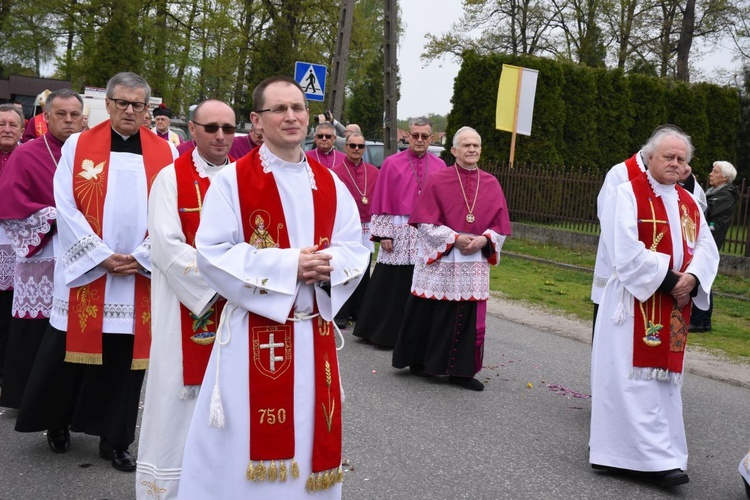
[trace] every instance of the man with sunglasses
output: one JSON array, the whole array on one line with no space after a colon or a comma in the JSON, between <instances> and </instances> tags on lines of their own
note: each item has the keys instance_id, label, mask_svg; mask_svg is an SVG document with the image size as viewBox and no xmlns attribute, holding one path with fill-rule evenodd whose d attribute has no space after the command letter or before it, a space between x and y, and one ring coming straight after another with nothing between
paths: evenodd
<instances>
[{"instance_id":1,"label":"man with sunglasses","mask_svg":"<svg viewBox=\"0 0 750 500\"><path fill-rule=\"evenodd\" d=\"M149 369L139 443L139 452L136 476L136 499L152 498L154 485L158 485L162 500L177 498L184 445L196 400L213 344L223 301L217 302L216 292L204 281L196 266L195 236L200 219L206 192L214 176L235 159L228 155L235 133L235 114L231 107L220 100L210 99L198 104L188 125L195 146L158 174L149 197L149 232L151 243L152 279L152 340Z\"/></svg>"},{"instance_id":2,"label":"man with sunglasses","mask_svg":"<svg viewBox=\"0 0 750 500\"><path fill-rule=\"evenodd\" d=\"M357 205L362 229L362 245L369 249L371 256L374 251L374 245L371 240L370 227L371 216L370 209L370 201L373 196L379 171L376 167L363 161L366 144L364 136L358 132L350 132L347 138L346 151L346 159L340 164L334 167L333 170L349 190ZM354 293L339 311L336 317L336 324L341 328L346 326L348 320L357 321L360 308L369 282L371 259L360 283Z\"/></svg>"},{"instance_id":3,"label":"man with sunglasses","mask_svg":"<svg viewBox=\"0 0 750 500\"><path fill-rule=\"evenodd\" d=\"M407 224L416 200L431 174L447 167L443 160L427 151L432 135L432 124L425 116L409 120L409 149L386 158L381 168L378 182L371 201L371 229L373 240L381 243L377 261L359 315L359 320L355 326L354 335L390 349L395 346L399 329L403 318L406 302L410 295L413 271L417 256L418 233L416 229Z\"/></svg>"},{"instance_id":4,"label":"man with sunglasses","mask_svg":"<svg viewBox=\"0 0 750 500\"><path fill-rule=\"evenodd\" d=\"M134 471L137 462L127 449L134 440L140 394L150 348L150 241L147 231L147 208L150 185L157 173L177 157L175 147L141 126L150 96L150 86L139 74L117 73L107 83L105 103L110 119L81 134L74 134L65 142L53 182L57 214L57 232L60 245L55 265L53 304L49 327L43 337L20 408L15 430L22 432L37 432L47 429L47 441L54 452L66 452L70 444L70 430L100 436L99 454L117 470Z\"/></svg>"},{"instance_id":5,"label":"man with sunglasses","mask_svg":"<svg viewBox=\"0 0 750 500\"><path fill-rule=\"evenodd\" d=\"M327 122L322 122L316 127L315 134L315 142L317 147L311 150L306 153L307 157L313 159L319 163L329 168L329 169L341 164L347 156L345 154L334 149L334 144L336 137L334 124Z\"/></svg>"},{"instance_id":6,"label":"man with sunglasses","mask_svg":"<svg viewBox=\"0 0 750 500\"><path fill-rule=\"evenodd\" d=\"M247 135L235 135L231 147L229 151L229 155L236 160L244 156L252 150L263 144L263 136L255 130L251 122L249 130ZM177 147L177 150L180 155L192 150L196 145L194 140L190 140L184 142Z\"/></svg>"}]
</instances>

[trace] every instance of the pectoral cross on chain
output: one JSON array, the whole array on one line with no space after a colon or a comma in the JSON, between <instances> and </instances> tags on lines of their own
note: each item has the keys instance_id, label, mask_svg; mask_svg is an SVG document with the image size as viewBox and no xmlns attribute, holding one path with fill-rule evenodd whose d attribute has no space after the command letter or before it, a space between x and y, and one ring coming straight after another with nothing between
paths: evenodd
<instances>
[{"instance_id":1,"label":"pectoral cross on chain","mask_svg":"<svg viewBox=\"0 0 750 500\"><path fill-rule=\"evenodd\" d=\"M275 338L274 333L269 333L269 339L268 343L258 345L260 349L269 349L269 369L272 373L276 371L275 365L277 361L280 362L284 361L284 356L275 356L275 348L282 348L285 346L283 342L275 342Z\"/></svg>"},{"instance_id":2,"label":"pectoral cross on chain","mask_svg":"<svg viewBox=\"0 0 750 500\"><path fill-rule=\"evenodd\" d=\"M197 208L179 208L179 212L196 212L200 213L202 210L202 203L200 190L199 186L198 181L194 181L196 191L197 199Z\"/></svg>"},{"instance_id":3,"label":"pectoral cross on chain","mask_svg":"<svg viewBox=\"0 0 750 500\"><path fill-rule=\"evenodd\" d=\"M650 248L651 251L655 251L658 244L661 240L666 232L669 226L669 220L660 220L656 219L653 201L649 198L649 202L651 210L651 219L638 219L638 223L652 223L652 244ZM662 232L657 235L657 224L665 224L667 225Z\"/></svg>"}]
</instances>

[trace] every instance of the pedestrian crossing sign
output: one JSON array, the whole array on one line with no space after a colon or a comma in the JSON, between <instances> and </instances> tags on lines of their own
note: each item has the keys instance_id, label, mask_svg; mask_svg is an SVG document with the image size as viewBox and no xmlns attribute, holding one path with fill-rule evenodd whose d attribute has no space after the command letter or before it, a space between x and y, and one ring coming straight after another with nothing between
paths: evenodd
<instances>
[{"instance_id":1,"label":"pedestrian crossing sign","mask_svg":"<svg viewBox=\"0 0 750 500\"><path fill-rule=\"evenodd\" d=\"M326 74L327 66L298 61L295 64L295 74L294 79L302 88L308 100L317 101L323 101L325 94Z\"/></svg>"}]
</instances>

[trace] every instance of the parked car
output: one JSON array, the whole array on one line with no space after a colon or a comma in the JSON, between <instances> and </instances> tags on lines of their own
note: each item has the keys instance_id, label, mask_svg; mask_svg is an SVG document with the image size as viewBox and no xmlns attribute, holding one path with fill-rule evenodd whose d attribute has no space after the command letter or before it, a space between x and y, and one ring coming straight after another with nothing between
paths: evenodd
<instances>
[{"instance_id":1,"label":"parked car","mask_svg":"<svg viewBox=\"0 0 750 500\"><path fill-rule=\"evenodd\" d=\"M384 144L380 141L376 141L366 140L365 143L366 147L363 159L366 162L380 168L384 160ZM303 149L306 151L314 149L314 143L312 137L305 138L303 145Z\"/></svg>"}]
</instances>

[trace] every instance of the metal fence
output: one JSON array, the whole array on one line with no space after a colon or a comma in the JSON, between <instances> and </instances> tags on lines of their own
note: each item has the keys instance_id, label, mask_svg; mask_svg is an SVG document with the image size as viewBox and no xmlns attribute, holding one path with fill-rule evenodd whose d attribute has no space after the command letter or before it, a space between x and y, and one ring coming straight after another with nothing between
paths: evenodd
<instances>
[{"instance_id":1,"label":"metal fence","mask_svg":"<svg viewBox=\"0 0 750 500\"><path fill-rule=\"evenodd\" d=\"M596 198L603 182L604 174L597 169L564 168L555 166L515 163L512 169L505 163L501 164L483 165L484 169L497 177L505 193L512 221L550 225L573 231L598 234L600 230L596 210ZM722 253L750 256L750 186L745 178L739 183L740 195Z\"/></svg>"}]
</instances>

